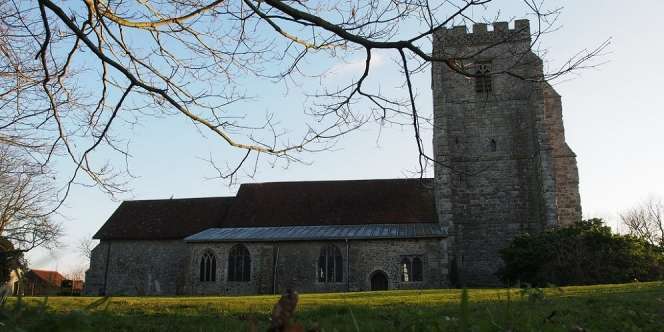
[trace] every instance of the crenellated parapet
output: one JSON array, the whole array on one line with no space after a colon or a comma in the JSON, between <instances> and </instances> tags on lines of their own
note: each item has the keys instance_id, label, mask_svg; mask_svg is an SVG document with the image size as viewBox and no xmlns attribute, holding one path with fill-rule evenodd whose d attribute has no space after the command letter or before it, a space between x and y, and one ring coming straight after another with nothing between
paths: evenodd
<instances>
[{"instance_id":1,"label":"crenellated parapet","mask_svg":"<svg viewBox=\"0 0 664 332\"><path fill-rule=\"evenodd\" d=\"M491 26L492 30L489 30L489 25L484 23L477 23L472 26L472 32L468 32L468 27L464 25L437 29L435 33L435 40L447 46L459 46L483 44L488 44L521 41L530 41L531 36L529 20L524 19L514 21L514 27L510 28L508 22L494 22Z\"/></svg>"}]
</instances>

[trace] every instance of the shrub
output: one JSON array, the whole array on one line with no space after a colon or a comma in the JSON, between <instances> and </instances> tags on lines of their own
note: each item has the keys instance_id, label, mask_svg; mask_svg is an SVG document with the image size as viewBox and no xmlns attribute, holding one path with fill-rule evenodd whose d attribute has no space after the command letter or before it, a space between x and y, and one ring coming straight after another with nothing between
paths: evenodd
<instances>
[{"instance_id":1,"label":"shrub","mask_svg":"<svg viewBox=\"0 0 664 332\"><path fill-rule=\"evenodd\" d=\"M525 234L517 237L500 253L506 265L497 273L504 282L511 283L518 282L541 286L549 284L562 285L574 285L608 283L619 283L633 281L649 281L662 279L664 275L664 250L636 237L612 233L610 228L600 219L592 219L582 221L568 227L549 230L535 235Z\"/></svg>"}]
</instances>

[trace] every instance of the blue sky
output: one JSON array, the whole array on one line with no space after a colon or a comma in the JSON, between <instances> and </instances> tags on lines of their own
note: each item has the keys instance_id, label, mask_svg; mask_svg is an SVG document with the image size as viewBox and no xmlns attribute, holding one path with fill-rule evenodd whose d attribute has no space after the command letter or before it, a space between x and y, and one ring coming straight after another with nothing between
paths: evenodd
<instances>
[{"instance_id":1,"label":"blue sky","mask_svg":"<svg viewBox=\"0 0 664 332\"><path fill-rule=\"evenodd\" d=\"M585 217L602 217L617 226L617 212L631 206L649 195L664 197L664 103L661 90L663 71L658 55L664 53L659 16L664 10L664 2L655 0L620 1L585 0L581 1L547 1L549 7L565 7L559 19L560 29L543 37L541 47L547 50L545 57L552 69L584 48L593 48L611 37L611 43L598 68L581 71L555 83L555 87L562 96L567 141L578 156L581 197ZM200 159L211 156L219 163L236 161L238 154L214 136L200 133L190 122L177 115L152 120L120 133L131 138L129 167L137 178L129 180L132 192L120 199L149 199L233 195L238 188L220 180L205 180L215 174L208 164ZM262 163L254 179L242 178L243 182L359 179L404 177L417 167L416 150L411 127L370 125L341 139L334 150L306 156L310 164L293 164L287 167ZM101 226L120 203L94 189L76 187L57 218L64 225L66 234L62 239L63 247L53 251L37 250L27 255L32 267L67 271L85 264L75 248L78 240L90 236ZM262 116L266 111L277 112L284 127L296 130L306 121L302 114L303 92L307 87L296 88L266 81L253 80L246 83L252 90L261 92L261 99L241 106L251 116ZM377 73L370 84L400 93L399 85L402 78L390 63L395 54L380 52L372 70ZM416 77L417 105L424 112L431 112L430 78L427 73ZM335 65L335 75L326 78L326 85L344 81L356 73L358 57L351 57ZM503 19L520 18L525 12L517 0L497 1ZM430 148L430 133L426 132L425 142Z\"/></svg>"}]
</instances>

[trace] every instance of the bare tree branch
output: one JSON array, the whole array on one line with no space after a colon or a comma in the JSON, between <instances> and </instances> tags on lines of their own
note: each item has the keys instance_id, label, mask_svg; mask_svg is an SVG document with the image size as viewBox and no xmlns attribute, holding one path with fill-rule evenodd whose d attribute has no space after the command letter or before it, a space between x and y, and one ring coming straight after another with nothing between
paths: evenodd
<instances>
[{"instance_id":1,"label":"bare tree branch","mask_svg":"<svg viewBox=\"0 0 664 332\"><path fill-rule=\"evenodd\" d=\"M318 2L267 0L151 1L135 0L19 1L11 0L0 3L0 143L21 150L30 160L46 168L55 162L62 162L68 173L58 180L58 209L74 184L93 186L112 196L127 192L129 138L122 130L140 124L149 125L157 117L178 116L194 124L202 134L210 133L238 151L236 162L225 160L226 168L216 166L211 155L209 161L220 177L233 183L240 174L254 174L261 158L270 163L305 163L313 152L330 151L342 137L370 124L404 126L414 131L420 177L434 161L423 142L421 131L432 127L432 115L416 108L418 75L426 73L432 62L443 63L452 70L468 77L476 77L471 60L511 40L500 40L472 53L432 52L431 43L434 32L452 25L481 22L484 13L489 13L493 0L395 1ZM302 124L283 123L281 118L285 111L282 105L273 105L265 117L257 116L252 103L263 94L250 84L266 79L299 89L307 98L302 110L308 117ZM578 53L551 72L531 77L510 68L489 73L537 81L555 79L570 72L595 66L594 60L606 49L608 42ZM555 30L560 8L546 9L541 1L521 0L521 4L535 22L531 48L511 56L529 58L542 36ZM372 67L379 53L392 57L403 88L399 93L387 92L372 80L379 74ZM364 65L349 79L327 77L335 63L360 56ZM104 159L102 151L110 151L121 157Z\"/></svg>"},{"instance_id":2,"label":"bare tree branch","mask_svg":"<svg viewBox=\"0 0 664 332\"><path fill-rule=\"evenodd\" d=\"M628 233L644 240L654 245L664 247L664 203L661 199L654 197L650 197L634 207L622 212L620 217L624 225L627 227Z\"/></svg>"}]
</instances>

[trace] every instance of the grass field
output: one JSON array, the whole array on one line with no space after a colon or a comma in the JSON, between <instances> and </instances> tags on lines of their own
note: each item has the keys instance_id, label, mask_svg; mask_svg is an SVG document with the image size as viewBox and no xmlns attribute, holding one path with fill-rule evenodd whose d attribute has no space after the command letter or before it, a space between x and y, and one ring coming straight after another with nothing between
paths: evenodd
<instances>
[{"instance_id":1,"label":"grass field","mask_svg":"<svg viewBox=\"0 0 664 332\"><path fill-rule=\"evenodd\" d=\"M327 294L301 294L295 319L308 329L318 327L323 331L606 331L664 331L664 282L518 290L494 289L469 289L467 301L461 301L462 290L395 291ZM259 331L264 331L269 323L270 312L278 296L246 296L241 297L115 297L107 299L88 297L23 298L19 306L13 298L3 307L0 330L12 330L19 326L23 330L45 330L58 331L81 330L97 331L110 330L141 331L247 331L256 323Z\"/></svg>"}]
</instances>

